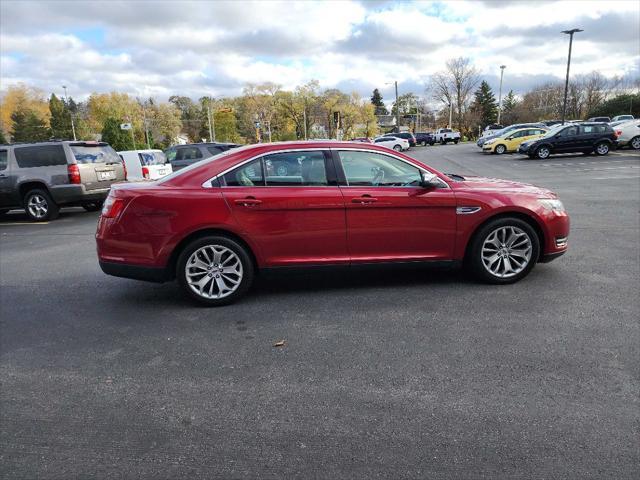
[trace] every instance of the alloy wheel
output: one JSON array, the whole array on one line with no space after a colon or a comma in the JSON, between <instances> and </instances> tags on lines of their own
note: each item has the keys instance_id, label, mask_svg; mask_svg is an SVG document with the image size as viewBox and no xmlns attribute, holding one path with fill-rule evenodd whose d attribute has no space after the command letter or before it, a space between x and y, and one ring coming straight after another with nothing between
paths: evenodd
<instances>
[{"instance_id":1,"label":"alloy wheel","mask_svg":"<svg viewBox=\"0 0 640 480\"><path fill-rule=\"evenodd\" d=\"M606 143L602 143L598 145L596 150L599 155L606 155L609 151L609 147Z\"/></svg>"},{"instance_id":2,"label":"alloy wheel","mask_svg":"<svg viewBox=\"0 0 640 480\"><path fill-rule=\"evenodd\" d=\"M486 238L482 246L482 262L486 270L491 274L500 278L509 278L517 275L525 269L531 261L532 249L532 243L528 234L520 228L515 226L501 226L492 231Z\"/></svg>"},{"instance_id":3,"label":"alloy wheel","mask_svg":"<svg viewBox=\"0 0 640 480\"><path fill-rule=\"evenodd\" d=\"M633 138L630 143L632 148L636 150L639 150L640 148L640 136Z\"/></svg>"},{"instance_id":4,"label":"alloy wheel","mask_svg":"<svg viewBox=\"0 0 640 480\"><path fill-rule=\"evenodd\" d=\"M506 147L503 145L498 145L495 150L495 151L497 154L501 154L505 153Z\"/></svg>"},{"instance_id":5,"label":"alloy wheel","mask_svg":"<svg viewBox=\"0 0 640 480\"><path fill-rule=\"evenodd\" d=\"M545 158L549 157L550 153L549 149L546 147L541 147L540 149L539 147L537 154L538 158L543 159L547 159Z\"/></svg>"},{"instance_id":6,"label":"alloy wheel","mask_svg":"<svg viewBox=\"0 0 640 480\"><path fill-rule=\"evenodd\" d=\"M239 257L233 250L221 245L206 245L193 252L188 259L185 265L185 276L190 289L199 296L208 299L221 299L227 297L236 291L243 279L243 268Z\"/></svg>"},{"instance_id":7,"label":"alloy wheel","mask_svg":"<svg viewBox=\"0 0 640 480\"><path fill-rule=\"evenodd\" d=\"M49 208L48 202L42 195L38 194L34 194L29 197L27 205L27 208L31 216L37 219L41 219L47 216Z\"/></svg>"}]
</instances>

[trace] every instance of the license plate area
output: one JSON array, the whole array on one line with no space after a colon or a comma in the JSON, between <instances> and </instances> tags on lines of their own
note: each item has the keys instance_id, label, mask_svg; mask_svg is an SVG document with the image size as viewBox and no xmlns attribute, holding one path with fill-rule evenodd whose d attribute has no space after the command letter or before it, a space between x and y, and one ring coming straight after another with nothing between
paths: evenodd
<instances>
[{"instance_id":1,"label":"license plate area","mask_svg":"<svg viewBox=\"0 0 640 480\"><path fill-rule=\"evenodd\" d=\"M96 171L98 181L105 181L114 180L116 177L115 171L111 170L107 171Z\"/></svg>"}]
</instances>

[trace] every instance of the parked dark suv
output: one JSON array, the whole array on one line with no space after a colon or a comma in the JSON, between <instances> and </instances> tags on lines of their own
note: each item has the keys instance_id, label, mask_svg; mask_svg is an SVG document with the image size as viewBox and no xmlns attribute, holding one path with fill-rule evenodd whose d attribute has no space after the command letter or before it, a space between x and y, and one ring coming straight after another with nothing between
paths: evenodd
<instances>
[{"instance_id":1,"label":"parked dark suv","mask_svg":"<svg viewBox=\"0 0 640 480\"><path fill-rule=\"evenodd\" d=\"M547 159L551 154L562 153L573 153L580 152L587 154L594 152L599 155L605 155L617 145L617 136L610 125L602 123L586 123L558 126L540 138L523 142L517 152L526 154L531 158Z\"/></svg>"},{"instance_id":2,"label":"parked dark suv","mask_svg":"<svg viewBox=\"0 0 640 480\"><path fill-rule=\"evenodd\" d=\"M434 137L432 133L424 132L416 132L415 135L416 143L420 145L425 146L428 144L430 145L434 145L435 141Z\"/></svg>"},{"instance_id":3,"label":"parked dark suv","mask_svg":"<svg viewBox=\"0 0 640 480\"><path fill-rule=\"evenodd\" d=\"M416 145L416 139L412 133L408 132L402 132L398 133L389 133L382 136L400 138L408 140L410 148L411 147L415 147Z\"/></svg>"},{"instance_id":4,"label":"parked dark suv","mask_svg":"<svg viewBox=\"0 0 640 480\"><path fill-rule=\"evenodd\" d=\"M166 157L171 164L173 171L183 168L203 159L213 156L241 145L232 143L218 143L210 142L208 143L200 143L181 145L176 145L169 148L164 151Z\"/></svg>"},{"instance_id":5,"label":"parked dark suv","mask_svg":"<svg viewBox=\"0 0 640 480\"><path fill-rule=\"evenodd\" d=\"M55 219L58 215L61 206L82 206L88 211L99 210L113 183L126 180L126 171L120 156L106 143L98 142L54 141L37 143L0 145L0 216L15 208L24 208L28 216L34 221L43 221Z\"/></svg>"}]
</instances>

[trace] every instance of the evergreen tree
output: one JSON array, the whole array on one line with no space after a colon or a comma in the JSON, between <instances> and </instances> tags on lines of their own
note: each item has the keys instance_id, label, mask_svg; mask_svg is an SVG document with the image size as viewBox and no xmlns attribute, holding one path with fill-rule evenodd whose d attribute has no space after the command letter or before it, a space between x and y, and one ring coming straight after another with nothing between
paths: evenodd
<instances>
[{"instance_id":1,"label":"evergreen tree","mask_svg":"<svg viewBox=\"0 0 640 480\"><path fill-rule=\"evenodd\" d=\"M495 97L489 85L486 81L482 81L480 86L474 94L474 100L472 106L472 110L476 112L479 115L481 124L483 128L491 123L495 123L497 119L498 107Z\"/></svg>"},{"instance_id":2,"label":"evergreen tree","mask_svg":"<svg viewBox=\"0 0 640 480\"><path fill-rule=\"evenodd\" d=\"M113 118L108 118L105 122L102 131L102 141L109 143L116 151L131 150L134 148L131 136L131 132L128 130L123 130L120 128L121 120Z\"/></svg>"},{"instance_id":3,"label":"evergreen tree","mask_svg":"<svg viewBox=\"0 0 640 480\"><path fill-rule=\"evenodd\" d=\"M0 144L6 144L7 142L7 140L5 136L4 132L1 127L0 130Z\"/></svg>"},{"instance_id":4,"label":"evergreen tree","mask_svg":"<svg viewBox=\"0 0 640 480\"><path fill-rule=\"evenodd\" d=\"M503 100L502 107L501 122L506 125L514 123L516 120L516 107L518 106L518 102L512 90L511 89Z\"/></svg>"},{"instance_id":5,"label":"evergreen tree","mask_svg":"<svg viewBox=\"0 0 640 480\"><path fill-rule=\"evenodd\" d=\"M377 88L373 90L371 100L371 104L375 105L375 115L388 115L389 113L383 101L383 98L378 89Z\"/></svg>"},{"instance_id":6,"label":"evergreen tree","mask_svg":"<svg viewBox=\"0 0 640 480\"><path fill-rule=\"evenodd\" d=\"M54 94L52 94L49 103L49 109L51 114L50 125L52 138L53 137L57 139L69 140L73 138L71 123L71 112L65 103Z\"/></svg>"},{"instance_id":7,"label":"evergreen tree","mask_svg":"<svg viewBox=\"0 0 640 480\"><path fill-rule=\"evenodd\" d=\"M33 111L21 108L12 113L11 118L13 124L13 128L11 132L12 142L31 142L47 140L50 136L50 132L44 121L36 115Z\"/></svg>"}]
</instances>

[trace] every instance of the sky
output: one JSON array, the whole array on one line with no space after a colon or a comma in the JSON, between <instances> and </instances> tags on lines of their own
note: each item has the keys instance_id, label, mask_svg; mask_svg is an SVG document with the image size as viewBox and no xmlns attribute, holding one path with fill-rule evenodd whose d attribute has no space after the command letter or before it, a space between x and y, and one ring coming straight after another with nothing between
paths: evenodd
<instances>
[{"instance_id":1,"label":"sky","mask_svg":"<svg viewBox=\"0 0 640 480\"><path fill-rule=\"evenodd\" d=\"M506 65L503 90L519 93L548 80L564 79L569 38L560 31L577 27L585 30L575 36L571 68L572 76L598 70L606 76L622 75L634 78L640 75L640 1L446 1L434 2L398 1L305 1L301 2L189 1L24 1L2 0L0 4L0 96L11 84L24 83L60 95L65 84L70 95L81 101L93 92L117 91L164 100L175 93L196 98L206 95L219 97L239 95L247 83L273 82L288 90L316 78L322 88L337 88L367 96L378 87L387 101L393 97L393 81L397 81L400 94L411 92L423 96L431 74L443 69L446 59L461 56L468 57L497 92L501 65Z\"/></svg>"}]
</instances>

